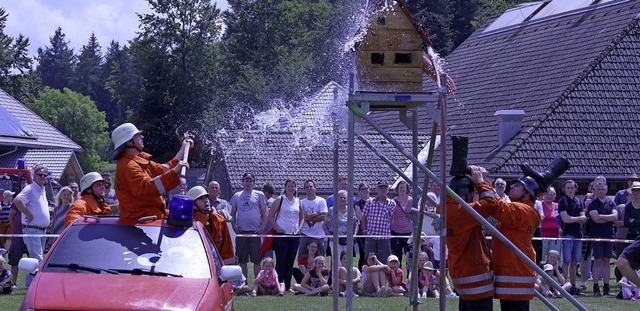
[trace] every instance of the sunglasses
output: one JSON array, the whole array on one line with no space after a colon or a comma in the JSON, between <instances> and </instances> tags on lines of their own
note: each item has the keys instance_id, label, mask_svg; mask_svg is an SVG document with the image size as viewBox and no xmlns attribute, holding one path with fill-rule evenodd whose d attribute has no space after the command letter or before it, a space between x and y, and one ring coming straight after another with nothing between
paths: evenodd
<instances>
[{"instance_id":1,"label":"sunglasses","mask_svg":"<svg viewBox=\"0 0 640 311\"><path fill-rule=\"evenodd\" d=\"M48 177L48 174L38 173L40 174L36 174L37 176L45 178Z\"/></svg>"}]
</instances>

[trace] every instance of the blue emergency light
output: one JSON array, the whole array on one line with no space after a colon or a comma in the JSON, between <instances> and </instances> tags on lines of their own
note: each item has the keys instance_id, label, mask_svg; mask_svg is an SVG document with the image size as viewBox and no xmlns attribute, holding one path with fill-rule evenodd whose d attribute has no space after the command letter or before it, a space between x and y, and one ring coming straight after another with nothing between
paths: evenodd
<instances>
[{"instance_id":1,"label":"blue emergency light","mask_svg":"<svg viewBox=\"0 0 640 311\"><path fill-rule=\"evenodd\" d=\"M180 227L188 227L192 225L193 219L194 199L189 196L183 195L174 195L172 198L169 212L169 216L166 222L170 225Z\"/></svg>"}]
</instances>

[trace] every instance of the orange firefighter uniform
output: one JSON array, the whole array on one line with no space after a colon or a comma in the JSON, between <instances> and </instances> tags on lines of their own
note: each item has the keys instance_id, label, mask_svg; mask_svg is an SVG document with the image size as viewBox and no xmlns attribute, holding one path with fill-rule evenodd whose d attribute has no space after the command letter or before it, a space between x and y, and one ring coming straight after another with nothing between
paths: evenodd
<instances>
[{"instance_id":1,"label":"orange firefighter uniform","mask_svg":"<svg viewBox=\"0 0 640 311\"><path fill-rule=\"evenodd\" d=\"M77 219L85 215L103 216L107 216L112 214L111 208L103 199L97 200L93 195L89 193L84 193L81 198L73 202L66 214L64 223L66 228Z\"/></svg>"},{"instance_id":2,"label":"orange firefighter uniform","mask_svg":"<svg viewBox=\"0 0 640 311\"><path fill-rule=\"evenodd\" d=\"M446 201L447 214L446 219L446 228L447 232L446 241L448 252L449 271L455 288L462 300L476 300L493 297L494 293L493 280L493 274L490 267L490 252L480 223L451 197L447 196ZM476 193L483 193L487 191L492 191L491 185L488 181L475 185ZM475 202L469 205L484 217L488 217L490 209L486 206L477 206ZM438 206L438 213L441 206Z\"/></svg>"},{"instance_id":3,"label":"orange firefighter uniform","mask_svg":"<svg viewBox=\"0 0 640 311\"><path fill-rule=\"evenodd\" d=\"M194 220L198 221L203 224L203 225L208 232L219 253L221 258L225 264L235 264L235 258L234 249L226 220L223 216L214 211L204 214L194 210Z\"/></svg>"},{"instance_id":4,"label":"orange firefighter uniform","mask_svg":"<svg viewBox=\"0 0 640 311\"><path fill-rule=\"evenodd\" d=\"M165 207L165 203L163 195L180 184L178 173L172 169L179 163L178 159L174 158L165 164L160 164L150 160L150 155L143 152L137 155L122 153L118 156L116 164L115 191L120 204L119 213L121 219L136 219L146 216L156 216L161 219L166 217L168 213Z\"/></svg>"},{"instance_id":5,"label":"orange firefighter uniform","mask_svg":"<svg viewBox=\"0 0 640 311\"><path fill-rule=\"evenodd\" d=\"M508 203L494 197L484 197L477 203L485 208L492 209L491 215L500 222L496 229L501 233L529 258L535 262L535 251L532 245L532 239L534 232L541 221L541 217L534 207L534 202L528 201L519 201ZM533 300L536 277L535 270L530 267L502 242L497 239L493 239L493 246L492 261L495 277L495 298L503 300Z\"/></svg>"}]
</instances>

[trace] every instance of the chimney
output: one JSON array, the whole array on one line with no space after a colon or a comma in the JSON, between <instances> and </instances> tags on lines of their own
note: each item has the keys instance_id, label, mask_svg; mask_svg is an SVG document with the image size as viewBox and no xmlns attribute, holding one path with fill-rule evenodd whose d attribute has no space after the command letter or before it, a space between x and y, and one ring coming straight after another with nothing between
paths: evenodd
<instances>
[{"instance_id":1,"label":"chimney","mask_svg":"<svg viewBox=\"0 0 640 311\"><path fill-rule=\"evenodd\" d=\"M520 131L525 114L524 110L497 110L494 115L498 120L498 148L500 148L506 144L510 140Z\"/></svg>"}]
</instances>

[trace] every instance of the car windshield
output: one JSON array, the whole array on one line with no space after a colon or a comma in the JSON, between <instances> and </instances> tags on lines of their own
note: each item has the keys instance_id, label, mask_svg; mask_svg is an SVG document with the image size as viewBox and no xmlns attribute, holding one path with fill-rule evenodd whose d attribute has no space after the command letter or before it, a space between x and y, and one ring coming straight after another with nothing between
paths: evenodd
<instances>
[{"instance_id":1,"label":"car windshield","mask_svg":"<svg viewBox=\"0 0 640 311\"><path fill-rule=\"evenodd\" d=\"M183 228L152 226L118 225L101 225L72 226L67 233L60 237L59 242L44 265L43 272L87 273L88 272L99 273L100 269L111 271L116 271L122 274L179 276L187 278L211 278L212 274L202 239L197 231L192 228Z\"/></svg>"}]
</instances>

